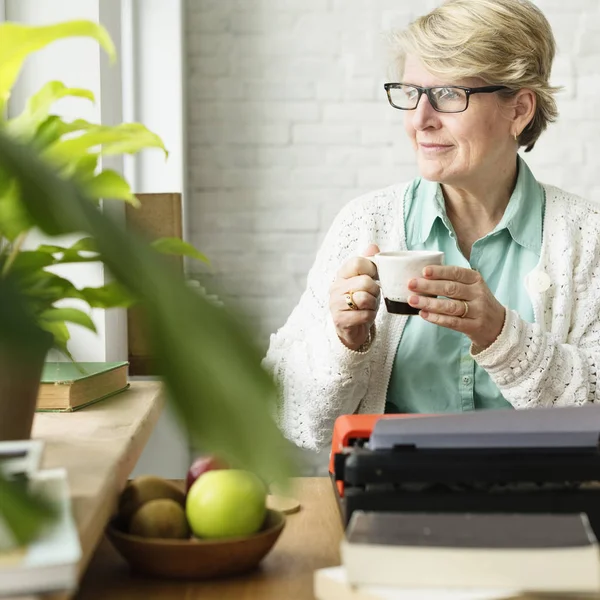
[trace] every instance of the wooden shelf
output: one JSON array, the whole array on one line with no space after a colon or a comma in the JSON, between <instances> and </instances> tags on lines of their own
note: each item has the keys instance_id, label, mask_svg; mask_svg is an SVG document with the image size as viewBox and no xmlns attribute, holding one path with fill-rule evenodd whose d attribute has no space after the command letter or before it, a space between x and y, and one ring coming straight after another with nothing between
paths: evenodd
<instances>
[{"instance_id":1,"label":"wooden shelf","mask_svg":"<svg viewBox=\"0 0 600 600\"><path fill-rule=\"evenodd\" d=\"M67 470L73 505L73 511L79 534L82 548L82 559L78 568L81 577L102 537L106 525L116 506L116 501L150 436L157 422L164 405L164 398L161 384L157 382L133 382L128 390L77 412L69 413L37 413L34 420L33 437L44 441L45 445L42 463L43 468L63 467Z\"/></svg>"}]
</instances>

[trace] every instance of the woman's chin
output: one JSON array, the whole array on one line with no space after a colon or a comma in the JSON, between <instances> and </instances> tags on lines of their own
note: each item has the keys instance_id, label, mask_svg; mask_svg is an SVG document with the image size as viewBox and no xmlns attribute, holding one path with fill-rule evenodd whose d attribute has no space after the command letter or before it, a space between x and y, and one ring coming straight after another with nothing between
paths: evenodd
<instances>
[{"instance_id":1,"label":"woman's chin","mask_svg":"<svg viewBox=\"0 0 600 600\"><path fill-rule=\"evenodd\" d=\"M440 162L428 159L419 158L418 163L418 167L421 177L427 180L434 181L442 181L445 170Z\"/></svg>"}]
</instances>

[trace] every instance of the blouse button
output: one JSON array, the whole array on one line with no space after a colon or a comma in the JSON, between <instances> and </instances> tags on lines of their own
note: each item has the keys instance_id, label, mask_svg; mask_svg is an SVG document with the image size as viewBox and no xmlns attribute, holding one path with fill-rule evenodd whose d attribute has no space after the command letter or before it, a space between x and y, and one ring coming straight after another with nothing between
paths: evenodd
<instances>
[{"instance_id":1,"label":"blouse button","mask_svg":"<svg viewBox=\"0 0 600 600\"><path fill-rule=\"evenodd\" d=\"M533 271L526 276L526 286L530 291L540 293L544 292L549 289L551 284L551 280L549 276L545 272L541 271Z\"/></svg>"}]
</instances>

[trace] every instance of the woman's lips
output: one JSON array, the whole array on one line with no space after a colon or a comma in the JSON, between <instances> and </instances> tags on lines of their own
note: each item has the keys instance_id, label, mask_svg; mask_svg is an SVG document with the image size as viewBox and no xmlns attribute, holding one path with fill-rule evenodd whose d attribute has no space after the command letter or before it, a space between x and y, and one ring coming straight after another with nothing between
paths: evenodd
<instances>
[{"instance_id":1,"label":"woman's lips","mask_svg":"<svg viewBox=\"0 0 600 600\"><path fill-rule=\"evenodd\" d=\"M424 143L419 143L420 149L426 153L434 154L444 152L449 150L453 146L449 145L438 144Z\"/></svg>"}]
</instances>

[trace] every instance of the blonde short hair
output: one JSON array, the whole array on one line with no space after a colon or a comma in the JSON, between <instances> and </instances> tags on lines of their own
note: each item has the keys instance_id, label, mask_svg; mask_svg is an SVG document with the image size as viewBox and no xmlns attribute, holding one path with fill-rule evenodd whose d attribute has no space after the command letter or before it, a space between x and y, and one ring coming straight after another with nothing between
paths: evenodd
<instances>
[{"instance_id":1,"label":"blonde short hair","mask_svg":"<svg viewBox=\"0 0 600 600\"><path fill-rule=\"evenodd\" d=\"M402 71L407 53L416 56L430 73L454 79L480 78L490 85L505 85L511 89L507 92L501 92L506 98L525 88L535 93L537 103L534 117L518 138L519 145L530 151L549 123L556 120L558 112L554 95L560 88L551 86L549 80L557 45L550 24L542 12L529 0L447 0L442 5L411 23L406 30L392 32L391 39L394 63Z\"/></svg>"}]
</instances>

